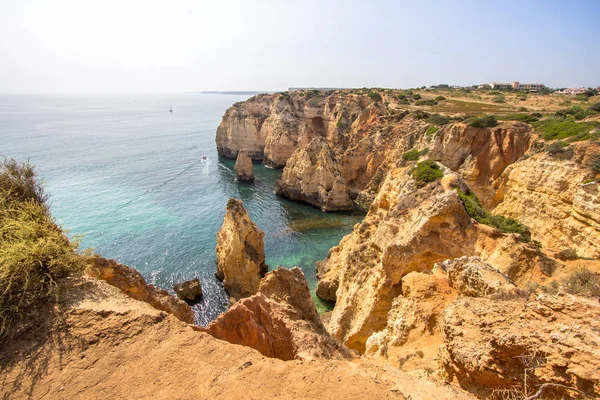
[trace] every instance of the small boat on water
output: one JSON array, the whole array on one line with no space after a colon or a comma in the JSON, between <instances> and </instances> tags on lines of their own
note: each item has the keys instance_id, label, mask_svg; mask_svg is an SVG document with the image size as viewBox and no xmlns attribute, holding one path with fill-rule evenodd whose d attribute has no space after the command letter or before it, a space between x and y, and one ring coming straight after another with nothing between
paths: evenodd
<instances>
[{"instance_id":1,"label":"small boat on water","mask_svg":"<svg viewBox=\"0 0 600 400\"><path fill-rule=\"evenodd\" d=\"M169 113L170 111L172 113L173 112L172 105L170 105Z\"/></svg>"}]
</instances>

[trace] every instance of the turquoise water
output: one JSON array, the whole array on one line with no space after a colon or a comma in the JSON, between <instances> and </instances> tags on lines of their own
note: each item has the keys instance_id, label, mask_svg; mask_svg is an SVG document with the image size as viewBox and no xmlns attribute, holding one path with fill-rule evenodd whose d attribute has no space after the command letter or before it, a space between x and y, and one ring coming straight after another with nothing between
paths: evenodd
<instances>
[{"instance_id":1,"label":"turquoise water","mask_svg":"<svg viewBox=\"0 0 600 400\"><path fill-rule=\"evenodd\" d=\"M85 235L82 247L93 247L96 252L138 269L152 283L169 290L178 281L199 277L205 294L204 300L193 306L198 324L206 324L227 308L227 299L220 283L214 278L216 234L222 223L226 202L231 196L242 199L251 217L265 233L265 250L268 266L302 267L312 290L316 283L314 265L360 220L358 216L323 213L312 207L278 198L273 192L274 183L282 172L255 164L255 184L238 184L232 171L234 161L217 157L214 134L225 110L235 102L245 100L248 96L191 94L124 96L0 96L0 154L24 161L28 159L35 165L51 198L53 216L73 235ZM318 301L318 308L323 310L327 305ZM167 112L171 104L174 112ZM209 162L201 161L205 155Z\"/></svg>"}]
</instances>

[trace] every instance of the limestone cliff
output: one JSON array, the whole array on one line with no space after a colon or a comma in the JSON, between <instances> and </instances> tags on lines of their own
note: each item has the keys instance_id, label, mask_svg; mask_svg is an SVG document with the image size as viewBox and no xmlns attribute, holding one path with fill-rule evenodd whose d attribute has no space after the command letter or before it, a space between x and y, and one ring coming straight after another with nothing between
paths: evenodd
<instances>
[{"instance_id":1,"label":"limestone cliff","mask_svg":"<svg viewBox=\"0 0 600 400\"><path fill-rule=\"evenodd\" d=\"M539 153L510 166L495 183L497 190L495 201L498 205L493 211L519 220L530 227L534 237L546 248L556 251L571 249L583 257L600 258L600 199L597 182L583 183L592 175L589 170L572 160L554 158L546 153Z\"/></svg>"},{"instance_id":2,"label":"limestone cliff","mask_svg":"<svg viewBox=\"0 0 600 400\"><path fill-rule=\"evenodd\" d=\"M349 196L347 184L340 170L335 154L323 138L316 137L306 147L298 148L288 161L282 176L276 183L275 188L276 194L287 197L293 200L302 201L320 208L324 211L352 210L353 204Z\"/></svg>"},{"instance_id":3,"label":"limestone cliff","mask_svg":"<svg viewBox=\"0 0 600 400\"><path fill-rule=\"evenodd\" d=\"M349 357L349 352L333 340L326 331L314 306L307 283L301 270L297 268L290 269L280 268L268 273L262 280L257 293L234 304L228 311L221 315L206 328L206 332L217 338L233 343L252 347L264 355L285 360L299 359L332 358L340 359Z\"/></svg>"},{"instance_id":4,"label":"limestone cliff","mask_svg":"<svg viewBox=\"0 0 600 400\"><path fill-rule=\"evenodd\" d=\"M226 291L236 300L256 293L259 287L260 281L267 271L264 253L264 234L250 218L241 200L231 198L227 204L223 224L217 235L217 244L216 248L217 260L217 267L216 276L222 281Z\"/></svg>"}]
</instances>

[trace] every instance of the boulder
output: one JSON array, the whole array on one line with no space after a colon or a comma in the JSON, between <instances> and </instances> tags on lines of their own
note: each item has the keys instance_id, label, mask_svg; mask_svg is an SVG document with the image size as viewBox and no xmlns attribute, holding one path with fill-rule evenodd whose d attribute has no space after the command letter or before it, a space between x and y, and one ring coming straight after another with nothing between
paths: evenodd
<instances>
[{"instance_id":1,"label":"boulder","mask_svg":"<svg viewBox=\"0 0 600 400\"><path fill-rule=\"evenodd\" d=\"M250 218L241 200L231 198L228 202L223 224L217 235L217 244L216 248L217 258L217 268L216 275L218 279L222 280L226 291L236 300L255 294L258 289L261 279L269 269L265 263L264 246L264 234Z\"/></svg>"},{"instance_id":2,"label":"boulder","mask_svg":"<svg viewBox=\"0 0 600 400\"><path fill-rule=\"evenodd\" d=\"M254 175L252 161L246 149L241 149L238 153L236 161L234 168L238 181L254 181Z\"/></svg>"},{"instance_id":3,"label":"boulder","mask_svg":"<svg viewBox=\"0 0 600 400\"><path fill-rule=\"evenodd\" d=\"M120 289L123 293L135 299L148 303L155 308L172 314L182 321L189 323L194 323L194 313L186 302L175 297L165 290L159 288L147 283L139 271L119 263L114 260L107 259L99 256L90 257L90 273L97 278L105 281L111 285Z\"/></svg>"},{"instance_id":4,"label":"boulder","mask_svg":"<svg viewBox=\"0 0 600 400\"><path fill-rule=\"evenodd\" d=\"M175 284L173 288L177 295L180 299L185 300L192 301L198 298L203 296L203 292L198 278L194 278L194 279Z\"/></svg>"},{"instance_id":5,"label":"boulder","mask_svg":"<svg viewBox=\"0 0 600 400\"><path fill-rule=\"evenodd\" d=\"M261 282L258 293L248 298L242 299L205 328L206 332L217 338L236 344L248 346L260 351L263 355L284 360L300 359L305 360L320 358L331 358L340 359L349 357L350 353L329 336L315 308L305 277L299 268L288 269L279 268L268 273Z\"/></svg>"}]
</instances>

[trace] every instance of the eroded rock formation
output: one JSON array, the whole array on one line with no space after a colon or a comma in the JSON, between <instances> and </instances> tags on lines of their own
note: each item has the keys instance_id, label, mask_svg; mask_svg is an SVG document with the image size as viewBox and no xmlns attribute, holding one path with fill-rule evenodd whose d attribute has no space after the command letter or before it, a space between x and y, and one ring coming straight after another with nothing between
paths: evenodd
<instances>
[{"instance_id":1,"label":"eroded rock formation","mask_svg":"<svg viewBox=\"0 0 600 400\"><path fill-rule=\"evenodd\" d=\"M243 181L250 182L254 180L254 172L252 162L252 160L248 154L247 149L243 149L238 152L234 168L238 181Z\"/></svg>"},{"instance_id":2,"label":"eroded rock formation","mask_svg":"<svg viewBox=\"0 0 600 400\"><path fill-rule=\"evenodd\" d=\"M173 288L176 294L180 299L185 300L192 301L203 296L203 292L198 278L194 278L194 279L175 284L174 283Z\"/></svg>"},{"instance_id":3,"label":"eroded rock formation","mask_svg":"<svg viewBox=\"0 0 600 400\"><path fill-rule=\"evenodd\" d=\"M295 200L308 203L320 208L324 211L330 211L349 210L353 209L353 204L349 196L346 182L341 172L334 152L323 138L316 137L307 146L296 150L289 160L280 179L276 182L275 189L276 194Z\"/></svg>"},{"instance_id":4,"label":"eroded rock formation","mask_svg":"<svg viewBox=\"0 0 600 400\"><path fill-rule=\"evenodd\" d=\"M265 263L264 248L264 234L250 218L240 199L230 199L227 204L223 225L217 235L217 244L216 248L217 258L217 268L216 275L223 283L226 291L236 300L257 293L261 278L266 274L268 268Z\"/></svg>"},{"instance_id":5,"label":"eroded rock formation","mask_svg":"<svg viewBox=\"0 0 600 400\"><path fill-rule=\"evenodd\" d=\"M532 395L544 384L549 384L544 396L554 394L560 398L568 397L581 398L581 393L593 398L600 396L600 371L598 367L600 335L600 310L597 301L563 294L556 296L541 294L528 299L516 298L499 301L488 298L461 298L443 312L441 322L445 343L440 352L440 363L446 381L455 381L465 388L484 396L495 390L500 390L509 393Z\"/></svg>"},{"instance_id":6,"label":"eroded rock formation","mask_svg":"<svg viewBox=\"0 0 600 400\"><path fill-rule=\"evenodd\" d=\"M172 295L165 290L146 283L145 279L137 270L111 260L98 256L94 256L89 259L90 265L90 274L116 287L129 296L133 298L147 303L155 308L172 314L184 322L190 323L194 323L194 315L190 307L183 301Z\"/></svg>"},{"instance_id":7,"label":"eroded rock formation","mask_svg":"<svg viewBox=\"0 0 600 400\"><path fill-rule=\"evenodd\" d=\"M349 352L332 339L326 331L313 303L308 286L302 272L299 268L288 269L280 268L268 273L261 282L257 294L236 303L226 312L222 314L206 328L206 332L219 339L251 347L259 351L265 356L287 360L298 359L333 358L340 359L349 357Z\"/></svg>"}]
</instances>

